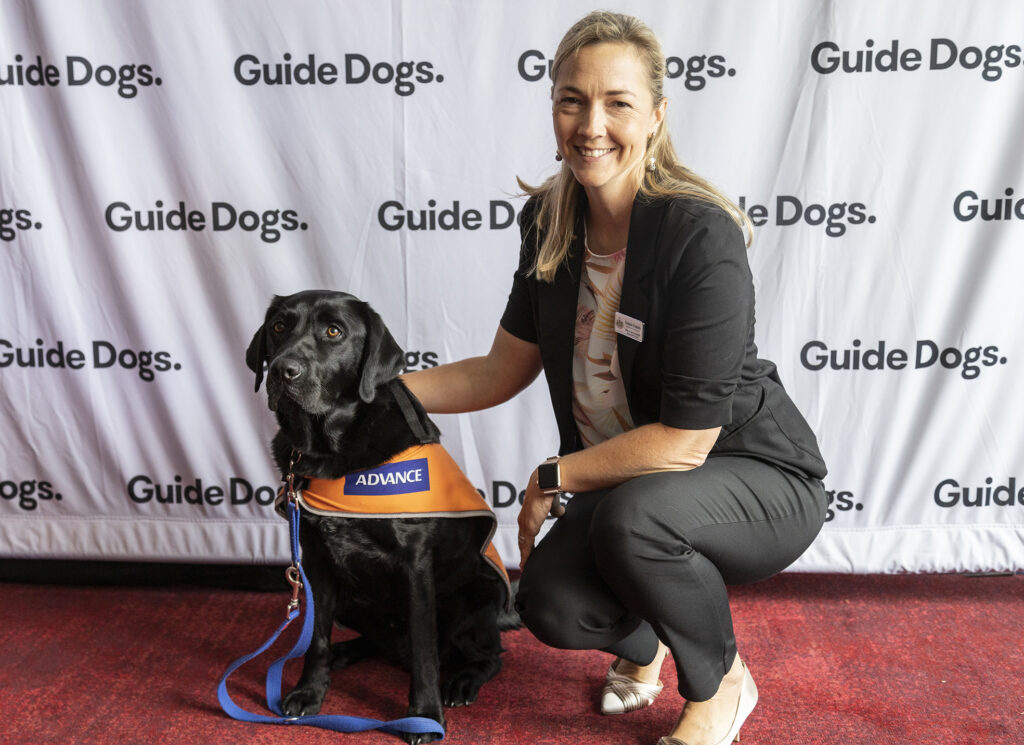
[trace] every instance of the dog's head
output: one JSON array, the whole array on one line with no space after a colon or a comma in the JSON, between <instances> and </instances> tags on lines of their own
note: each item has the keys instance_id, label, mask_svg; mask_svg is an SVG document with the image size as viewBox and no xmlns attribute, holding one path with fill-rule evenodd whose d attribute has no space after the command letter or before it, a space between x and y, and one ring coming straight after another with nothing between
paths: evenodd
<instances>
[{"instance_id":1,"label":"dog's head","mask_svg":"<svg viewBox=\"0 0 1024 745\"><path fill-rule=\"evenodd\" d=\"M404 354L377 313L366 303L347 293L320 290L302 292L285 297L275 296L266 313L264 323L255 333L246 353L247 366L256 374L255 391L259 390L267 365L267 391L269 409L279 411L282 406L294 407L307 414L324 416L340 401L361 400L368 403L374 399L379 386L397 376L404 366Z\"/></svg>"}]
</instances>

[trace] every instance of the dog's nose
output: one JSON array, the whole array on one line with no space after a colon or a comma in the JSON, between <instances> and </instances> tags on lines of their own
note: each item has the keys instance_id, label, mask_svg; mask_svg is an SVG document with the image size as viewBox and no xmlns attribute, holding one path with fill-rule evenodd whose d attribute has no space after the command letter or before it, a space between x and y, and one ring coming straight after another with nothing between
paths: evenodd
<instances>
[{"instance_id":1,"label":"dog's nose","mask_svg":"<svg viewBox=\"0 0 1024 745\"><path fill-rule=\"evenodd\" d=\"M271 373L279 375L289 382L293 381L300 377L304 371L303 366L293 359L277 360L272 367Z\"/></svg>"}]
</instances>

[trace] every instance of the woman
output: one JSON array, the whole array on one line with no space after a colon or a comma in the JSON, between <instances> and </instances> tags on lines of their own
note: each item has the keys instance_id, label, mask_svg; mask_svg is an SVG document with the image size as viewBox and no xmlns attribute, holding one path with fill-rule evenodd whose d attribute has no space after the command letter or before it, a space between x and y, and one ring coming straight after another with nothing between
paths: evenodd
<instances>
[{"instance_id":1,"label":"woman","mask_svg":"<svg viewBox=\"0 0 1024 745\"><path fill-rule=\"evenodd\" d=\"M527 627L543 642L561 648L605 650L617 656L608 671L601 704L604 714L631 711L650 704L663 688L657 677L667 650L672 652L685 705L673 731L659 745L709 745L733 741L758 697L750 672L737 654L725 585L760 580L783 570L805 550L822 526L827 502L821 481L826 471L813 434L783 389L772 363L758 359L754 339L753 289L743 233L750 226L742 211L678 162L665 125L664 56L652 31L633 17L596 11L575 24L559 45L552 69L553 122L560 172L538 188L524 187L532 196L522 211L522 259L490 353L406 376L405 381L429 411L451 413L482 409L510 399L545 370L561 438L560 456L549 458L532 473L518 520L523 571L517 606ZM550 510L559 517L539 546L533 543ZM575 494L563 510L561 492Z\"/></svg>"}]
</instances>

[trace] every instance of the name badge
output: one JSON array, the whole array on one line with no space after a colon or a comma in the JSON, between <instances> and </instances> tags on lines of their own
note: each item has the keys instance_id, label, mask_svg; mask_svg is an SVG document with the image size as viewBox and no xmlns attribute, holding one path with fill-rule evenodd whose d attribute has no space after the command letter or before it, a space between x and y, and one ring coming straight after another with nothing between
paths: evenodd
<instances>
[{"instance_id":1,"label":"name badge","mask_svg":"<svg viewBox=\"0 0 1024 745\"><path fill-rule=\"evenodd\" d=\"M614 324L616 333L627 337L638 342L642 342L644 335L644 323L620 312L615 312Z\"/></svg>"}]
</instances>

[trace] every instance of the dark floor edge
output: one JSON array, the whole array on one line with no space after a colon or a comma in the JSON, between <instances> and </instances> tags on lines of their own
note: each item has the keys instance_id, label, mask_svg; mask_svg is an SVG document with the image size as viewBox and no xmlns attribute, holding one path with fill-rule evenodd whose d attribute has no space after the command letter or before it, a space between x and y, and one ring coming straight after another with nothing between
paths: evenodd
<instances>
[{"instance_id":1,"label":"dark floor edge","mask_svg":"<svg viewBox=\"0 0 1024 745\"><path fill-rule=\"evenodd\" d=\"M33 584L100 586L149 586L192 585L230 589L260 591L283 591L289 589L284 573L287 564L272 565L212 564L64 559L0 559L0 582ZM1003 577L1019 575L1024 572L975 572L971 573L947 573L969 578ZM900 573L886 576L905 576ZM518 576L519 571L509 573Z\"/></svg>"},{"instance_id":2,"label":"dark floor edge","mask_svg":"<svg viewBox=\"0 0 1024 745\"><path fill-rule=\"evenodd\" d=\"M208 564L81 560L24 559L0 559L0 582L65 585L116 586L143 586L194 585L243 590L264 591L280 591L288 588L284 575L285 565Z\"/></svg>"}]
</instances>

